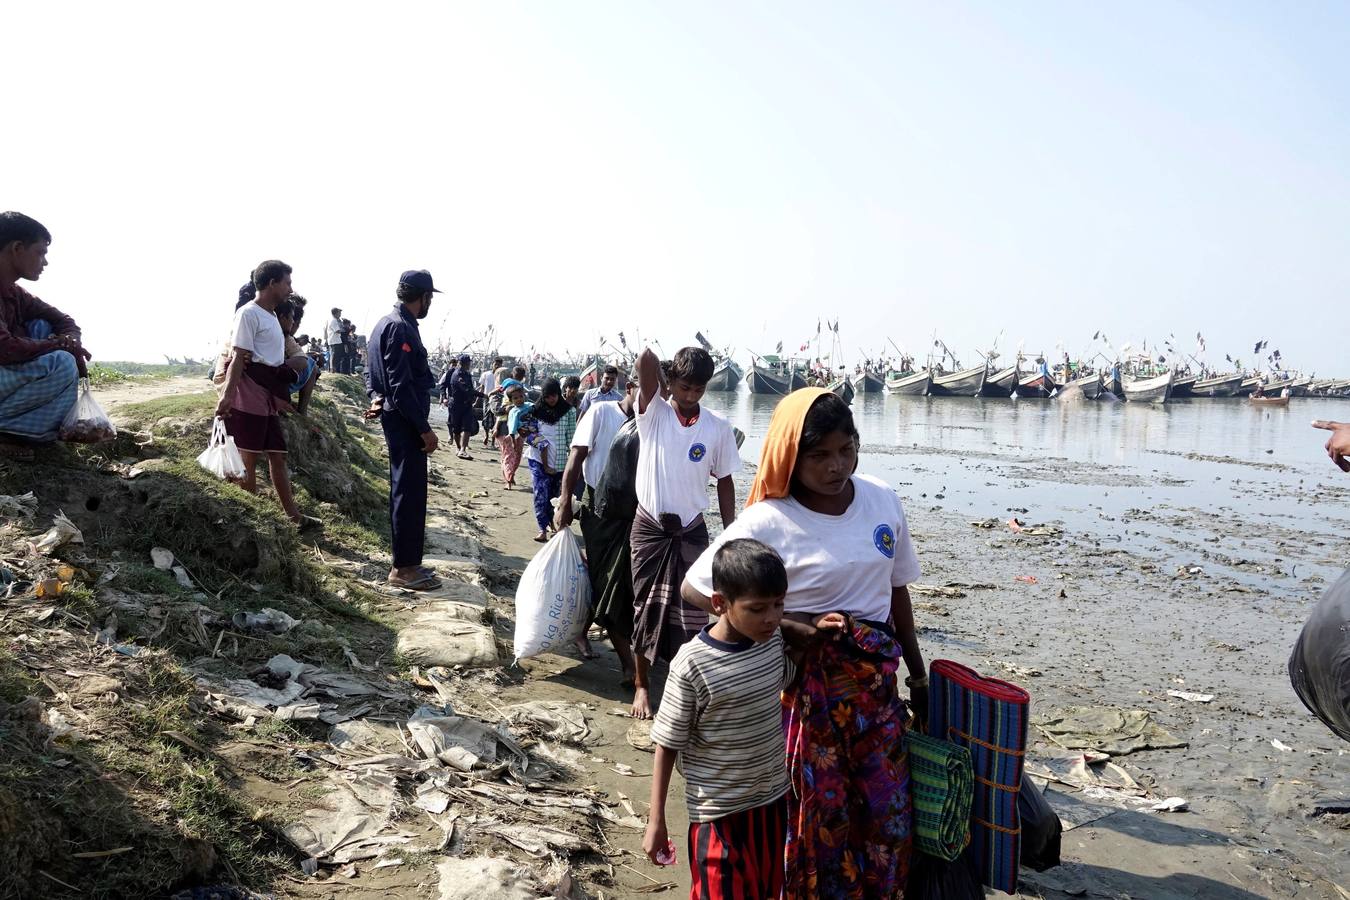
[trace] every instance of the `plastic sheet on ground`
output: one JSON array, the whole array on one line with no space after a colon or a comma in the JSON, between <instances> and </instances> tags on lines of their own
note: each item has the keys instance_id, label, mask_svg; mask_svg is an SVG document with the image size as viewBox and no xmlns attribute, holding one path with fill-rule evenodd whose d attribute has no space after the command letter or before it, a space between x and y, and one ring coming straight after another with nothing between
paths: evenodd
<instances>
[{"instance_id":1,"label":"plastic sheet on ground","mask_svg":"<svg viewBox=\"0 0 1350 900\"><path fill-rule=\"evenodd\" d=\"M37 501L34 492L30 491L22 495L0 495L0 515L16 518L24 518L29 519L33 518L36 512Z\"/></svg>"},{"instance_id":2,"label":"plastic sheet on ground","mask_svg":"<svg viewBox=\"0 0 1350 900\"><path fill-rule=\"evenodd\" d=\"M236 612L231 619L235 628L257 634L285 634L301 623L286 613L272 608L264 608L258 612Z\"/></svg>"},{"instance_id":3,"label":"plastic sheet on ground","mask_svg":"<svg viewBox=\"0 0 1350 900\"><path fill-rule=\"evenodd\" d=\"M484 831L499 837L531 855L538 857L548 856L552 851L577 852L591 848L592 844L573 834L552 827L533 824L494 824L486 827Z\"/></svg>"},{"instance_id":4,"label":"plastic sheet on ground","mask_svg":"<svg viewBox=\"0 0 1350 900\"><path fill-rule=\"evenodd\" d=\"M466 604L443 601L429 604L420 610L414 621L400 632L397 647L399 655L410 663L427 666L445 666L492 667L500 663L493 630L483 623L483 609Z\"/></svg>"},{"instance_id":5,"label":"plastic sheet on ground","mask_svg":"<svg viewBox=\"0 0 1350 900\"><path fill-rule=\"evenodd\" d=\"M279 687L268 687L251 679L233 679L218 684L205 676L199 676L196 683L206 692L207 700L216 710L241 719L272 716L283 720L316 719L332 724L356 717L370 711L369 703L351 703L355 700L397 699L402 695L384 689L364 679L344 673L326 671L297 661L283 653L269 659L259 677L278 683ZM320 702L324 699L335 702Z\"/></svg>"},{"instance_id":6,"label":"plastic sheet on ground","mask_svg":"<svg viewBox=\"0 0 1350 900\"><path fill-rule=\"evenodd\" d=\"M47 554L67 543L83 544L84 540L80 529L61 511L53 518L53 525L35 542L34 548L38 553Z\"/></svg>"},{"instance_id":7,"label":"plastic sheet on ground","mask_svg":"<svg viewBox=\"0 0 1350 900\"><path fill-rule=\"evenodd\" d=\"M534 900L538 896L536 879L528 869L506 859L491 857L450 858L440 861L437 866L439 874L439 900L483 900L488 897L497 900Z\"/></svg>"},{"instance_id":8,"label":"plastic sheet on ground","mask_svg":"<svg viewBox=\"0 0 1350 900\"><path fill-rule=\"evenodd\" d=\"M367 776L358 776L349 781L339 780L331 782L331 791L313 807L305 811L297 821L285 826L281 831L298 850L319 861L342 863L377 857L385 846L410 843L411 836L399 834L381 834L391 822L399 793L391 780Z\"/></svg>"},{"instance_id":9,"label":"plastic sheet on ground","mask_svg":"<svg viewBox=\"0 0 1350 900\"><path fill-rule=\"evenodd\" d=\"M456 770L464 772L505 762L515 775L523 777L529 766L529 758L504 727L494 729L477 720L455 714L449 706L440 709L427 705L418 708L405 725L421 753L428 759L437 759Z\"/></svg>"},{"instance_id":10,"label":"plastic sheet on ground","mask_svg":"<svg viewBox=\"0 0 1350 900\"><path fill-rule=\"evenodd\" d=\"M1113 756L1122 756L1139 751L1182 748L1187 746L1187 742L1176 738L1154 722L1151 713L1145 710L1108 707L1066 707L1044 711L1034 716L1031 723L1050 742L1066 749L1093 750Z\"/></svg>"},{"instance_id":11,"label":"plastic sheet on ground","mask_svg":"<svg viewBox=\"0 0 1350 900\"><path fill-rule=\"evenodd\" d=\"M558 701L531 701L509 706L504 709L507 722L514 726L527 728L539 733L542 737L552 741L560 741L583 745L592 734L581 707L575 704Z\"/></svg>"}]
</instances>

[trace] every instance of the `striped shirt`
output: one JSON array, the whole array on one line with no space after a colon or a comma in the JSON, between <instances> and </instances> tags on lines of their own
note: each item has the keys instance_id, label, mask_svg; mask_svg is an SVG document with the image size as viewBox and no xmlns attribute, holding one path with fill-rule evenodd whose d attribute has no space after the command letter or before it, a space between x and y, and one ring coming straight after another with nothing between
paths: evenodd
<instances>
[{"instance_id":1,"label":"striped shirt","mask_svg":"<svg viewBox=\"0 0 1350 900\"><path fill-rule=\"evenodd\" d=\"M780 694L796 670L785 654L781 632L759 645L748 639L732 645L709 636L710 625L680 649L671 664L664 695L650 734L655 743L678 753L677 767L686 780L686 799L690 822L706 822L768 804L782 797L788 789Z\"/></svg>"}]
</instances>

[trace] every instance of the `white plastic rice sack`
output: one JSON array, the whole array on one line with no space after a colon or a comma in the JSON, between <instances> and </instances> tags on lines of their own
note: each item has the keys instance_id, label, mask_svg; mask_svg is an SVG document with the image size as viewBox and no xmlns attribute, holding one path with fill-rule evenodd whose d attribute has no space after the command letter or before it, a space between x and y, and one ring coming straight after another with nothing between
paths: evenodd
<instances>
[{"instance_id":1,"label":"white plastic rice sack","mask_svg":"<svg viewBox=\"0 0 1350 900\"><path fill-rule=\"evenodd\" d=\"M562 529L530 561L520 580L515 599L516 623L514 638L514 656L518 660L566 647L576 640L585 628L591 597L591 585L577 538L570 529Z\"/></svg>"}]
</instances>

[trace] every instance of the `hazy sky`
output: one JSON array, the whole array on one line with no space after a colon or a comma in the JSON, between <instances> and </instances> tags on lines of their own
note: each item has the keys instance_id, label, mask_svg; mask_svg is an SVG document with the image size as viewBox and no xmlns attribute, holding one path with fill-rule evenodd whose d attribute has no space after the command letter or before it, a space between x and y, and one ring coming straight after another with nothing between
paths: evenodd
<instances>
[{"instance_id":1,"label":"hazy sky","mask_svg":"<svg viewBox=\"0 0 1350 900\"><path fill-rule=\"evenodd\" d=\"M671 352L702 329L717 343L764 351L814 336L818 316L837 317L848 360L881 350L886 338L921 353L936 333L963 356L986 347L1086 351L1099 328L1117 345L1176 336L1186 350L1203 330L1213 362L1267 337L1292 366L1350 375L1350 62L1350 7L1342 3L638 3L236 3L29 3L7 7L5 65L12 134L0 152L6 174L0 205L35 215L55 233L48 272L31 290L79 319L95 357L159 361L164 354L203 356L225 336L237 289L257 261L276 256L295 266L295 286L322 310L337 304L365 330L389 306L399 271L429 267L444 291L424 329L428 341L459 343L495 324L505 349L587 350L618 331L657 338Z\"/></svg>"}]
</instances>

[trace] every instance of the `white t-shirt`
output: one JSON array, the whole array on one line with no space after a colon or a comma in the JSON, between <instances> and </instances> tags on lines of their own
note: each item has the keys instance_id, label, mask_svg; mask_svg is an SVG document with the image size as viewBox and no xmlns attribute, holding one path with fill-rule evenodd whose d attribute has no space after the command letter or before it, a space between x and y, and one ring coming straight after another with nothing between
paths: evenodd
<instances>
[{"instance_id":1,"label":"white t-shirt","mask_svg":"<svg viewBox=\"0 0 1350 900\"><path fill-rule=\"evenodd\" d=\"M714 554L727 540L751 537L772 547L782 557L788 576L786 611L815 614L843 610L857 618L883 622L889 620L892 588L915 582L921 574L901 501L887 484L869 476L853 475L854 498L843 515L833 516L811 511L792 498L764 500L747 508L696 561L686 575L689 584L707 597L712 593L712 563Z\"/></svg>"},{"instance_id":2,"label":"white t-shirt","mask_svg":"<svg viewBox=\"0 0 1350 900\"><path fill-rule=\"evenodd\" d=\"M605 468L614 438L627 419L618 402L606 401L594 404L579 423L573 437L572 447L586 447L588 452L583 464L583 477L588 486L595 488Z\"/></svg>"},{"instance_id":3,"label":"white t-shirt","mask_svg":"<svg viewBox=\"0 0 1350 900\"><path fill-rule=\"evenodd\" d=\"M235 315L232 331L231 346L252 352L254 361L271 366L281 366L285 361L285 337L276 315L252 301L239 309Z\"/></svg>"},{"instance_id":4,"label":"white t-shirt","mask_svg":"<svg viewBox=\"0 0 1350 900\"><path fill-rule=\"evenodd\" d=\"M342 334L345 328L340 318L332 317L326 327L326 340L329 346L340 345L342 342Z\"/></svg>"},{"instance_id":5,"label":"white t-shirt","mask_svg":"<svg viewBox=\"0 0 1350 900\"><path fill-rule=\"evenodd\" d=\"M486 395L492 393L496 386L496 376L494 372L490 371L485 371L481 374L479 382L481 392Z\"/></svg>"},{"instance_id":6,"label":"white t-shirt","mask_svg":"<svg viewBox=\"0 0 1350 900\"><path fill-rule=\"evenodd\" d=\"M668 401L657 396L650 401L646 410L637 416L640 448L636 479L636 489L639 505L651 515L675 514L686 526L709 507L708 484L710 477L718 479L735 474L742 466L731 425L722 417L705 407L701 408L697 421L690 427L683 427L674 408Z\"/></svg>"}]
</instances>

